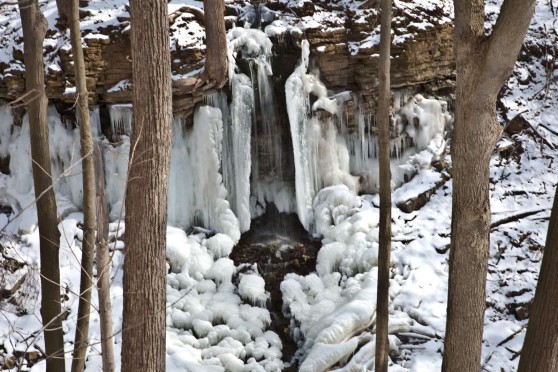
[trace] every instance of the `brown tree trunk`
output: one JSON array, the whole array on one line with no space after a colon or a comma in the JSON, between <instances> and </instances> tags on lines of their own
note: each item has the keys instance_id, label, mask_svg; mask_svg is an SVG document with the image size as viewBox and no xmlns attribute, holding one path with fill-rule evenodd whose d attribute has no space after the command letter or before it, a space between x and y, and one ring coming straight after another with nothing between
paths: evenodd
<instances>
[{"instance_id":1,"label":"brown tree trunk","mask_svg":"<svg viewBox=\"0 0 558 372\"><path fill-rule=\"evenodd\" d=\"M129 172L126 196L126 220L124 276L124 296L122 372L165 371L165 360L166 248L167 199L172 127L172 103L169 36L167 15L168 7L166 0L137 0L130 3L131 23L132 27L131 42L132 69L134 86L133 115Z\"/></svg>"},{"instance_id":2,"label":"brown tree trunk","mask_svg":"<svg viewBox=\"0 0 558 372\"><path fill-rule=\"evenodd\" d=\"M556 270L558 266L558 188L557 188L548 229L545 248L535 296L530 308L529 322L519 364L518 372L545 371L558 371L558 310L558 276Z\"/></svg>"},{"instance_id":3,"label":"brown tree trunk","mask_svg":"<svg viewBox=\"0 0 558 372\"><path fill-rule=\"evenodd\" d=\"M377 294L376 343L375 372L387 372L388 366L388 354L389 350L388 331L389 315L388 311L389 297L390 262L391 244L391 184L390 161L390 126L389 122L390 92L390 56L392 0L382 0L381 7L381 24L380 47L378 75L379 83L379 96L377 116L377 122L379 139L380 185L380 211L379 234L378 277Z\"/></svg>"},{"instance_id":4,"label":"brown tree trunk","mask_svg":"<svg viewBox=\"0 0 558 372\"><path fill-rule=\"evenodd\" d=\"M99 310L101 334L101 343L103 372L112 372L115 370L114 359L112 315L112 311L110 295L110 263L108 244L108 226L109 222L108 211L105 189L105 182L102 157L98 144L94 144L94 150L93 154L94 162L96 186L96 219L97 225L96 248L97 280L97 285L99 301Z\"/></svg>"},{"instance_id":5,"label":"brown tree trunk","mask_svg":"<svg viewBox=\"0 0 558 372\"><path fill-rule=\"evenodd\" d=\"M78 96L76 109L78 121L80 126L80 141L82 161L83 204L83 211L84 215L80 287L80 295L78 309L78 316L75 335L73 360L71 372L80 372L84 370L88 343L88 339L90 312L91 292L93 284L92 277L96 226L95 219L95 193L94 172L92 152L93 147L88 102L88 93L86 85L86 77L79 18L79 0L72 0L67 3L69 7L69 24L73 57L74 62L76 91Z\"/></svg>"},{"instance_id":6,"label":"brown tree trunk","mask_svg":"<svg viewBox=\"0 0 558 372\"><path fill-rule=\"evenodd\" d=\"M27 103L30 132L31 151L34 186L37 205L38 223L40 238L41 279L41 314L44 327L45 345L45 350L47 357L47 372L64 372L64 346L61 316L60 290L59 249L60 235L57 220L57 209L52 180L48 132L47 109L48 102L45 92L43 54L43 41L49 25L39 9L37 0L18 0L21 17L24 40L24 53L26 86L27 92L34 92L32 100Z\"/></svg>"},{"instance_id":7,"label":"brown tree trunk","mask_svg":"<svg viewBox=\"0 0 558 372\"><path fill-rule=\"evenodd\" d=\"M205 72L209 80L217 82L218 86L222 86L226 81L228 68L227 45L224 15L224 0L204 0L205 27L206 35L206 51Z\"/></svg>"},{"instance_id":8,"label":"brown tree trunk","mask_svg":"<svg viewBox=\"0 0 558 372\"><path fill-rule=\"evenodd\" d=\"M56 3L58 11L58 15L57 26L59 26L63 28L67 28L68 18L71 18L70 13L70 6L68 2L70 1L66 0L56 0ZM72 1L74 0L69 0Z\"/></svg>"},{"instance_id":9,"label":"brown tree trunk","mask_svg":"<svg viewBox=\"0 0 558 372\"><path fill-rule=\"evenodd\" d=\"M456 116L452 150L453 172L452 227L450 256L448 306L443 371L459 372L480 370L484 313L486 305L485 289L490 236L489 164L493 149L503 130L497 120L495 106L498 92L512 70L533 13L535 0L506 0L502 6L499 17L492 33L488 38L484 34L484 0L455 0L455 44L457 74L456 89Z\"/></svg>"}]
</instances>

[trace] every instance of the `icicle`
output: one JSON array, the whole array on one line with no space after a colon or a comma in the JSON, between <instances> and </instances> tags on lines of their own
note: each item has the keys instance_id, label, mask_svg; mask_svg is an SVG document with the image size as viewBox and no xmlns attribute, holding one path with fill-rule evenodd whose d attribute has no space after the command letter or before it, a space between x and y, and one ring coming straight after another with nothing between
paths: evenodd
<instances>
[{"instance_id":1,"label":"icicle","mask_svg":"<svg viewBox=\"0 0 558 372\"><path fill-rule=\"evenodd\" d=\"M111 121L111 129L113 135L125 135L130 136L131 132L132 114L132 104L114 104L109 106L109 113Z\"/></svg>"}]
</instances>

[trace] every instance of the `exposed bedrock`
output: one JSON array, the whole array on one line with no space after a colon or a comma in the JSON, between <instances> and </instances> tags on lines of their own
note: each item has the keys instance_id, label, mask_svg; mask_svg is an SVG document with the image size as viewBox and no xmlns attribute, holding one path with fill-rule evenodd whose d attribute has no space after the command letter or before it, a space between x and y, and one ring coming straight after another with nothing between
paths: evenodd
<instances>
[{"instance_id":1,"label":"exposed bedrock","mask_svg":"<svg viewBox=\"0 0 558 372\"><path fill-rule=\"evenodd\" d=\"M281 2L270 1L267 6L277 13L275 19L283 19L286 26L283 32L272 37L276 59L274 75L279 79L285 79L292 72L300 54L300 41L306 38L309 42L314 66L320 70L320 77L329 89L335 92L347 90L360 92L371 109L375 106L375 92L377 85L378 44L375 40L375 32L379 24L379 13L374 10L353 9L333 1L327 3L307 1L288 8ZM409 88L410 95L419 92L446 95L452 90L454 69L452 42L452 24L445 9L422 9L416 5L410 6L405 2L400 2L394 10L394 44L392 48L392 87L397 88ZM132 102L129 16L124 8L122 13L107 25L84 30L84 53L87 72L87 84L92 104L123 103ZM189 6L172 9L169 15L172 45L171 58L173 77L174 111L184 117L191 117L196 104L202 101L204 94L216 86L203 80L200 73L205 55L203 24L203 11ZM70 45L66 33L52 24L48 36L59 44L45 43L46 92L50 100L72 106L75 100L74 75ZM14 56L9 63L0 61L0 99L10 101L23 94L25 88L22 43L17 42L17 31L12 32L15 43L0 45ZM83 1L81 14L84 24L95 22L96 10L88 10L88 3ZM242 5L232 5L227 8L227 26L233 26L234 16L242 12Z\"/></svg>"}]
</instances>

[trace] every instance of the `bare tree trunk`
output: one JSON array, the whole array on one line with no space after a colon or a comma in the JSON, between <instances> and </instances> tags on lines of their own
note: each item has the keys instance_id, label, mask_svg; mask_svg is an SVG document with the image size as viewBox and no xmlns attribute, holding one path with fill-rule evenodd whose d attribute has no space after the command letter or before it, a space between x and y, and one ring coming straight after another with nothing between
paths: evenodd
<instances>
[{"instance_id":1,"label":"bare tree trunk","mask_svg":"<svg viewBox=\"0 0 558 372\"><path fill-rule=\"evenodd\" d=\"M131 50L134 88L133 117L129 173L126 196L126 246L124 268L124 296L122 372L165 371L165 353L166 255L167 200L172 128L172 103L169 36L168 27L168 6L166 0L135 0L130 5L132 31L131 38Z\"/></svg>"},{"instance_id":2,"label":"bare tree trunk","mask_svg":"<svg viewBox=\"0 0 558 372\"><path fill-rule=\"evenodd\" d=\"M59 25L64 28L67 28L68 18L70 18L70 14L69 13L71 12L69 7L68 0L56 0L56 3L58 11L58 17L57 26ZM74 0L69 0L72 1Z\"/></svg>"},{"instance_id":3,"label":"bare tree trunk","mask_svg":"<svg viewBox=\"0 0 558 372\"><path fill-rule=\"evenodd\" d=\"M205 27L206 35L206 54L205 69L208 79L217 82L220 87L226 82L228 69L227 54L227 45L224 15L224 0L204 0Z\"/></svg>"},{"instance_id":4,"label":"bare tree trunk","mask_svg":"<svg viewBox=\"0 0 558 372\"><path fill-rule=\"evenodd\" d=\"M505 0L492 34L487 38L484 33L484 0L455 0L455 47L457 71L456 94L456 116L452 150L453 174L452 225L449 278L448 308L443 366L443 371L459 372L480 370L484 314L486 301L485 289L490 237L489 164L492 151L501 134L502 128L496 117L496 99L499 91L512 70L533 13L535 0Z\"/></svg>"},{"instance_id":5,"label":"bare tree trunk","mask_svg":"<svg viewBox=\"0 0 558 372\"><path fill-rule=\"evenodd\" d=\"M535 296L530 308L529 322L519 364L518 372L545 371L558 371L558 310L558 276L556 270L558 266L558 188L557 188L548 229L545 248Z\"/></svg>"},{"instance_id":6,"label":"bare tree trunk","mask_svg":"<svg viewBox=\"0 0 558 372\"><path fill-rule=\"evenodd\" d=\"M379 82L378 121L380 176L380 210L379 233L378 277L377 294L376 343L375 372L388 372L388 354L389 350L388 333L389 312L388 314L391 241L391 184L390 161L390 126L389 122L390 92L390 56L392 0L382 0L381 7L381 24L380 47L378 75Z\"/></svg>"},{"instance_id":7,"label":"bare tree trunk","mask_svg":"<svg viewBox=\"0 0 558 372\"><path fill-rule=\"evenodd\" d=\"M108 211L105 189L105 180L103 168L103 163L100 150L98 144L94 144L94 150L93 154L94 162L96 186L96 219L97 223L96 250L97 276L97 285L99 301L99 310L101 334L101 340L103 372L113 372L115 368L114 362L112 312L110 293L110 267L111 263L109 258L108 239L108 226L109 222Z\"/></svg>"},{"instance_id":8,"label":"bare tree trunk","mask_svg":"<svg viewBox=\"0 0 558 372\"><path fill-rule=\"evenodd\" d=\"M37 0L18 0L21 17L24 40L24 53L26 86L27 92L34 92L32 100L27 103L30 131L31 152L34 186L37 203L38 224L40 236L41 281L42 300L41 305L41 314L44 327L45 347L47 358L47 372L64 372L64 346L61 316L60 288L59 249L60 234L57 221L57 209L51 175L51 167L48 132L47 109L48 102L45 92L43 54L43 41L49 25L39 9Z\"/></svg>"},{"instance_id":9,"label":"bare tree trunk","mask_svg":"<svg viewBox=\"0 0 558 372\"><path fill-rule=\"evenodd\" d=\"M66 5L69 5L69 24L75 72L76 91L78 96L76 109L80 130L80 139L82 162L83 201L83 211L84 217L81 267L80 290L80 296L78 308L78 317L75 335L74 350L71 372L79 372L84 371L88 340L91 294L93 284L92 277L96 226L95 219L95 191L93 159L92 155L93 147L88 102L88 93L86 85L86 76L80 28L79 11L79 0L72 0Z\"/></svg>"}]
</instances>

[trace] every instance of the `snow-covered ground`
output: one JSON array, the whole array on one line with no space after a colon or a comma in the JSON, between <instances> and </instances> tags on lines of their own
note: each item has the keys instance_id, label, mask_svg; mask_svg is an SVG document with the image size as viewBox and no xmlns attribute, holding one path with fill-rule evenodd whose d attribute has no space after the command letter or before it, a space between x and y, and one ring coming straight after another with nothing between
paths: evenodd
<instances>
[{"instance_id":1,"label":"snow-covered ground","mask_svg":"<svg viewBox=\"0 0 558 372\"><path fill-rule=\"evenodd\" d=\"M519 63L502 93L500 113L503 124L521 112L533 127L513 135L505 133L491 161L492 234L488 278L482 368L488 371L515 371L526 328L529 303L534 294L558 172L558 117L556 60L558 33L556 15L558 0L540 0ZM270 294L256 264L237 268L229 256L240 235L241 225L231 209L249 209L247 192L240 192L235 207L229 204L219 163L221 156L222 121L216 109L205 107L196 114L205 127L195 127L190 137L207 144L203 158L208 167L188 163L199 185L190 184L191 191L203 189L216 198L200 202L201 215L189 211L181 216L180 207L171 209L184 227L191 220L202 220L211 231L203 229L188 230L169 225L167 232L168 275L167 280L167 371L278 371L290 366L282 361L282 345L279 336L271 330L272 316L265 306ZM373 368L377 249L378 197L374 195L357 196L346 180L313 191L305 196L303 224L323 240L315 271L307 275L287 274L281 285L285 314L291 319L291 332L299 347L295 358L301 371L359 371ZM394 207L392 211L393 229L392 279L390 283L390 340L393 371L433 371L441 368L446 311L452 187L450 155L446 155L450 172L421 169L417 176L394 192L394 202L404 201L438 185L426 206L408 214ZM6 289L22 284L16 295L0 302L0 364L15 363L10 370L44 371L45 361L29 366L32 354L44 350L39 311L40 295L38 291L39 241L28 163L14 159L11 176L0 174L0 201L14 210L0 215L0 227L4 226L0 250L0 287ZM78 212L71 194L80 175L75 169L60 180L59 212L66 216L59 226L62 235L60 256L63 309L69 314L64 322L67 365L69 369L77 310L82 214ZM122 314L123 221L114 220L110 226L112 244L111 289L117 365L119 370ZM94 289L87 370L97 371L101 369L99 316L96 311L97 293ZM24 153L23 133L5 131L6 111L0 111L0 155ZM111 11L99 6L98 14L107 24L128 16L122 1L115 1ZM174 153L187 153L195 145L185 137L174 144ZM487 30L495 20L499 1L488 1ZM68 167L76 158L74 147L64 149L67 158L58 161ZM422 1L438 7L451 14L451 1ZM169 6L169 13L184 5L201 6L195 1L173 1ZM266 43L239 31L252 48ZM73 144L73 137L60 130L57 143ZM54 22L54 1L45 5L48 21ZM304 24L335 22L318 14ZM338 5L354 10L361 3L343 0ZM175 196L187 209L189 201L180 199L180 187L174 188ZM252 88L245 78L237 77L245 91ZM316 93L326 107L331 103L326 95ZM3 47L17 39L4 34ZM414 10L410 2L396 1L399 5ZM335 171L348 173L339 160ZM310 82L320 91L319 79ZM9 44L9 48L21 48L21 44ZM367 42L376 42L373 32ZM12 56L0 55L0 62ZM179 181L188 175L174 175ZM297 73L309 78L305 70ZM189 200L201 200L189 194ZM1 17L14 16L3 12ZM89 27L101 27L93 22Z\"/></svg>"}]
</instances>

